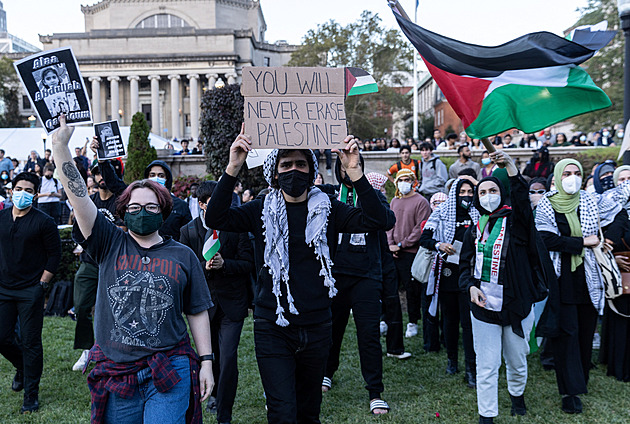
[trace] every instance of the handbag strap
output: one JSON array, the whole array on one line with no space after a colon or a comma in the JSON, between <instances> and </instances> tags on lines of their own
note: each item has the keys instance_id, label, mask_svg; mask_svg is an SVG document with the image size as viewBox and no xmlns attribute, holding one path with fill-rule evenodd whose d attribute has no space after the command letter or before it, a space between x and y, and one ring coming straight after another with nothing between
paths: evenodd
<instances>
[{"instance_id":1,"label":"handbag strap","mask_svg":"<svg viewBox=\"0 0 630 424\"><path fill-rule=\"evenodd\" d=\"M630 315L626 315L619 312L614 304L613 299L607 299L608 305L611 310L618 315L626 318L630 318Z\"/></svg>"}]
</instances>

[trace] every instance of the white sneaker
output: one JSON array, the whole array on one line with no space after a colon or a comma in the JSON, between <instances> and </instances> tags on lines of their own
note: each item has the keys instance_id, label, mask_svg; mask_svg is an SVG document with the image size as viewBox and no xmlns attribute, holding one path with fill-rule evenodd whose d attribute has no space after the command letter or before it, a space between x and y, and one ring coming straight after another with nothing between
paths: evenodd
<instances>
[{"instance_id":1,"label":"white sneaker","mask_svg":"<svg viewBox=\"0 0 630 424\"><path fill-rule=\"evenodd\" d=\"M73 364L72 370L75 371L82 371L84 368L87 362L89 353L89 350L83 350L83 351L80 357L74 365Z\"/></svg>"},{"instance_id":2,"label":"white sneaker","mask_svg":"<svg viewBox=\"0 0 630 424\"><path fill-rule=\"evenodd\" d=\"M397 354L387 353L387 357L396 358L401 360L410 358L413 355L409 352L404 352L401 354Z\"/></svg>"},{"instance_id":3,"label":"white sneaker","mask_svg":"<svg viewBox=\"0 0 630 424\"><path fill-rule=\"evenodd\" d=\"M418 324L408 323L405 335L406 338L409 338L417 336L418 332L417 325Z\"/></svg>"},{"instance_id":4,"label":"white sneaker","mask_svg":"<svg viewBox=\"0 0 630 424\"><path fill-rule=\"evenodd\" d=\"M382 336L386 336L388 331L388 326L386 322L384 321L380 321L380 335Z\"/></svg>"}]
</instances>

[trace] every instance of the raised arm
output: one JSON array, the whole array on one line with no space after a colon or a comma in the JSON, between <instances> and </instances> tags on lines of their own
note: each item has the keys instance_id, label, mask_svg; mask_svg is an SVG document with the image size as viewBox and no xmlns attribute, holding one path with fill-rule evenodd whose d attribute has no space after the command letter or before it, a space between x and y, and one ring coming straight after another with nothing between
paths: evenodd
<instances>
[{"instance_id":1,"label":"raised arm","mask_svg":"<svg viewBox=\"0 0 630 424\"><path fill-rule=\"evenodd\" d=\"M53 150L53 154L56 159L57 163L61 168L59 175L62 184L66 189L67 196L74 209L75 217L82 234L86 239L91 235L97 212L96 206L88 196L88 191L86 185L77 168L68 147L68 143L73 133L74 129L66 125L66 119L64 113L58 118L61 125L59 129L54 132L52 138Z\"/></svg>"}]
</instances>

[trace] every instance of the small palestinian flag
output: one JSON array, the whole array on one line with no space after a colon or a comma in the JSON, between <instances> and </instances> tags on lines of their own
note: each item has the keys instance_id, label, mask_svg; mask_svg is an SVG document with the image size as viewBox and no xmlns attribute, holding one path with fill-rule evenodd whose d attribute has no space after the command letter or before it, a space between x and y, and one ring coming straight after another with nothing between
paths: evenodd
<instances>
[{"instance_id":1,"label":"small palestinian flag","mask_svg":"<svg viewBox=\"0 0 630 424\"><path fill-rule=\"evenodd\" d=\"M210 261L219 250L221 245L219 239L217 230L208 230L206 236L206 240L205 240L202 252L203 256L206 261Z\"/></svg>"},{"instance_id":2,"label":"small palestinian flag","mask_svg":"<svg viewBox=\"0 0 630 424\"><path fill-rule=\"evenodd\" d=\"M402 30L419 52L438 86L461 120L468 135L472 138L483 138L513 128L532 133L573 116L609 107L612 103L605 93L596 86L585 70L578 66L611 41L616 31L593 31L589 28L580 29L573 34L571 41L547 32L531 33L501 45L489 47L470 44L445 37L427 30L402 17L397 10L392 10Z\"/></svg>"},{"instance_id":3,"label":"small palestinian flag","mask_svg":"<svg viewBox=\"0 0 630 424\"><path fill-rule=\"evenodd\" d=\"M362 69L350 67L345 67L345 77L346 97L356 95L373 93L378 92L378 87L376 82L371 75Z\"/></svg>"}]
</instances>

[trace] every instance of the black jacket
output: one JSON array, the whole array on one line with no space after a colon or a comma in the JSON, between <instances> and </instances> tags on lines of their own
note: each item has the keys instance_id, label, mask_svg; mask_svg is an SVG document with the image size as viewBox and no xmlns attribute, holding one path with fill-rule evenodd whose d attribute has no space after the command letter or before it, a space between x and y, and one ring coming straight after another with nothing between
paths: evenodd
<instances>
[{"instance_id":1,"label":"black jacket","mask_svg":"<svg viewBox=\"0 0 630 424\"><path fill-rule=\"evenodd\" d=\"M247 316L248 302L247 286L250 281L250 273L253 268L253 249L247 233L219 232L220 248L218 252L224 260L224 267L219 270L205 270L206 261L203 257L203 247L207 230L204 227L200 216L181 228L181 237L180 242L193 250L201 262L214 305L219 305L227 317L233 321L238 321L243 319Z\"/></svg>"},{"instance_id":2,"label":"black jacket","mask_svg":"<svg viewBox=\"0 0 630 424\"><path fill-rule=\"evenodd\" d=\"M327 289L323 283L323 277L319 275L321 264L315 257L313 248L304 242L304 231L307 209L305 204L287 204L287 212L289 223L289 249L293 243L297 251L290 250L290 266L289 275L292 295L300 315L289 314L285 285L281 284L282 295L280 301L285 310L285 318L293 325L315 325L331 321L330 300ZM356 233L391 229L396 221L392 211L384 207L366 178L362 178L353 184L363 204L363 208L354 208L333 199L326 234L331 258L335 257L338 236L339 232ZM209 227L225 231L251 232L255 239L256 256L263 258L265 243L261 218L264 200L258 198L239 207L230 207L236 178L224 173L214 191L206 213L206 222ZM276 298L272 291L272 279L267 267L262 267L258 273L255 298L255 316L275 322L277 318L276 314L277 304ZM306 258L301 262L297 262L297 258ZM301 242L294 241L301 238Z\"/></svg>"},{"instance_id":3,"label":"black jacket","mask_svg":"<svg viewBox=\"0 0 630 424\"><path fill-rule=\"evenodd\" d=\"M180 233L180 228L192 220L192 218L188 204L171 193L171 197L173 202L173 209L171 213L164 222L158 233L163 236L171 236L174 240L179 241ZM117 176L113 166L109 161L99 163L99 168L106 185L117 196L121 194L128 186ZM172 174L168 165L162 161L157 160L149 164L145 170L145 178L148 178L150 168L157 165L162 167L165 171L166 175L166 181L165 186L170 192L172 185Z\"/></svg>"}]
</instances>

